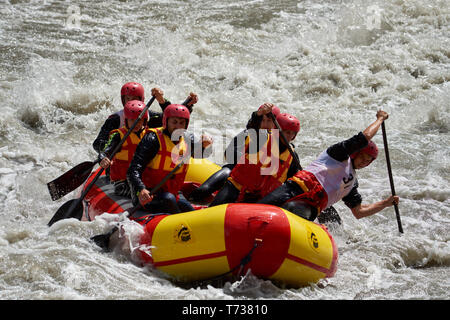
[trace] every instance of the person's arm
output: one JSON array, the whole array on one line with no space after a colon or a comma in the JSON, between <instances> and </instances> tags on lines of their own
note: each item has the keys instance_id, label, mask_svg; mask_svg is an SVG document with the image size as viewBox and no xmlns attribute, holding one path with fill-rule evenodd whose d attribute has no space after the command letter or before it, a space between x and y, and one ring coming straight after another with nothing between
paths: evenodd
<instances>
[{"instance_id":1,"label":"person's arm","mask_svg":"<svg viewBox=\"0 0 450 320\"><path fill-rule=\"evenodd\" d=\"M367 146L368 142L364 134L361 132L356 135L348 139L333 145L327 149L328 155L338 161L344 161L348 159L351 154L358 151Z\"/></svg>"},{"instance_id":2,"label":"person's arm","mask_svg":"<svg viewBox=\"0 0 450 320\"><path fill-rule=\"evenodd\" d=\"M388 115L385 111L379 110L378 110L376 115L377 119L376 121L375 121L366 128L363 132L364 135L368 141L372 139L379 129L384 120L388 119Z\"/></svg>"},{"instance_id":3,"label":"person's arm","mask_svg":"<svg viewBox=\"0 0 450 320\"><path fill-rule=\"evenodd\" d=\"M109 137L109 139L105 145L103 150L101 151L99 155L99 159L103 159L105 157L110 157L113 151L120 142L121 141L120 134L117 132L113 132Z\"/></svg>"},{"instance_id":4,"label":"person's arm","mask_svg":"<svg viewBox=\"0 0 450 320\"><path fill-rule=\"evenodd\" d=\"M263 114L259 115L257 111L255 111L251 114L251 118L248 121L247 126L246 124L246 129L253 129L257 130L260 128L263 117Z\"/></svg>"},{"instance_id":5,"label":"person's arm","mask_svg":"<svg viewBox=\"0 0 450 320\"><path fill-rule=\"evenodd\" d=\"M101 128L99 133L96 139L94 140L93 145L94 150L100 153L104 148L109 139L110 132L115 129L118 129L120 126L120 116L116 114L113 114L107 119L106 120Z\"/></svg>"},{"instance_id":6,"label":"person's arm","mask_svg":"<svg viewBox=\"0 0 450 320\"><path fill-rule=\"evenodd\" d=\"M361 204L362 202L362 197L358 191L358 189L357 189L359 185L357 178L352 189L346 196L342 198L342 200L348 208L352 209Z\"/></svg>"},{"instance_id":7,"label":"person's arm","mask_svg":"<svg viewBox=\"0 0 450 320\"><path fill-rule=\"evenodd\" d=\"M398 204L399 200L399 196L390 196L390 197L372 204L360 204L351 209L352 212L354 216L358 219L359 219L373 215L379 212L387 207L391 206L395 204Z\"/></svg>"},{"instance_id":8,"label":"person's arm","mask_svg":"<svg viewBox=\"0 0 450 320\"><path fill-rule=\"evenodd\" d=\"M253 112L250 119L247 124L246 129L253 129L257 130L261 128L261 123L263 119L263 115L267 115L268 113L272 112L272 108L275 106L271 103L265 103L259 107L257 111Z\"/></svg>"},{"instance_id":9,"label":"person's arm","mask_svg":"<svg viewBox=\"0 0 450 320\"><path fill-rule=\"evenodd\" d=\"M377 120L368 126L364 131L359 133L351 138L338 143L328 148L327 151L328 155L335 159L339 161L343 161L347 160L350 155L358 151L367 146L369 140L371 140L378 130L384 120L388 118L388 114L380 109L377 113Z\"/></svg>"},{"instance_id":10,"label":"person's arm","mask_svg":"<svg viewBox=\"0 0 450 320\"><path fill-rule=\"evenodd\" d=\"M164 98L164 93L162 89L156 87L151 89L151 95L155 97L155 98L158 102L160 106L162 111L164 111L167 106L171 104L172 103L168 100Z\"/></svg>"},{"instance_id":11,"label":"person's arm","mask_svg":"<svg viewBox=\"0 0 450 320\"><path fill-rule=\"evenodd\" d=\"M394 202L398 203L399 199L397 196L393 197L392 196L384 200L371 204L362 204L362 198L357 189L358 187L358 182L356 181L354 186L348 195L347 195L342 199L347 207L349 207L355 217L358 219L365 217L370 216L377 213L387 207L393 205Z\"/></svg>"},{"instance_id":12,"label":"person's arm","mask_svg":"<svg viewBox=\"0 0 450 320\"><path fill-rule=\"evenodd\" d=\"M100 161L100 166L105 169L108 168L111 164L111 155L114 150L121 140L120 135L118 132L113 132L115 133L112 133L102 152L99 153L98 158Z\"/></svg>"},{"instance_id":13,"label":"person's arm","mask_svg":"<svg viewBox=\"0 0 450 320\"><path fill-rule=\"evenodd\" d=\"M193 107L198 101L198 97L196 93L190 92L190 93L186 100L184 100L188 102L187 103L183 102L183 105L187 107L190 113L194 112L193 111Z\"/></svg>"},{"instance_id":14,"label":"person's arm","mask_svg":"<svg viewBox=\"0 0 450 320\"><path fill-rule=\"evenodd\" d=\"M158 112L149 110L149 120L147 124L148 128L155 128L163 126L162 119L164 110L171 104L171 101L163 97L163 91L158 88L152 88L152 95L154 95L158 102L162 111L163 112ZM193 110L193 106L198 100L198 96L194 93L190 93L189 97L192 98L188 102L184 104L188 109L191 114Z\"/></svg>"},{"instance_id":15,"label":"person's arm","mask_svg":"<svg viewBox=\"0 0 450 320\"><path fill-rule=\"evenodd\" d=\"M158 102L162 111L163 112L159 112L148 109L149 117L149 119L146 125L150 128L155 128L163 126L162 121L163 113L166 107L172 103L168 100L164 98L164 92L159 88L152 88L151 93L155 98Z\"/></svg>"}]
</instances>

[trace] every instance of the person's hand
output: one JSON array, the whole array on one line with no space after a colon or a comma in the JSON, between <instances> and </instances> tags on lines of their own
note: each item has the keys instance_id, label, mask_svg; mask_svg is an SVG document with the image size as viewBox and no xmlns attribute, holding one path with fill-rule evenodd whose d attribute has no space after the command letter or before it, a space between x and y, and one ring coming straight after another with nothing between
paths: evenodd
<instances>
[{"instance_id":1,"label":"person's hand","mask_svg":"<svg viewBox=\"0 0 450 320\"><path fill-rule=\"evenodd\" d=\"M388 119L389 116L388 113L382 110L378 110L376 115L377 119L381 119L383 121L387 119Z\"/></svg>"},{"instance_id":2,"label":"person's hand","mask_svg":"<svg viewBox=\"0 0 450 320\"><path fill-rule=\"evenodd\" d=\"M159 88L156 87L151 89L151 95L155 97L158 102L158 103L162 104L166 101L165 100L163 96L164 96L164 92Z\"/></svg>"},{"instance_id":3,"label":"person's hand","mask_svg":"<svg viewBox=\"0 0 450 320\"><path fill-rule=\"evenodd\" d=\"M267 114L271 112L274 105L270 103L264 103L264 104L260 106L257 112L257 115L260 116Z\"/></svg>"},{"instance_id":4,"label":"person's hand","mask_svg":"<svg viewBox=\"0 0 450 320\"><path fill-rule=\"evenodd\" d=\"M202 142L202 146L204 149L210 146L213 142L213 138L211 136L204 134L201 137Z\"/></svg>"},{"instance_id":5,"label":"person's hand","mask_svg":"<svg viewBox=\"0 0 450 320\"><path fill-rule=\"evenodd\" d=\"M196 94L192 92L191 92L188 97L189 98L189 102L187 104L188 106L192 106L198 102L198 98L197 94Z\"/></svg>"},{"instance_id":6,"label":"person's hand","mask_svg":"<svg viewBox=\"0 0 450 320\"><path fill-rule=\"evenodd\" d=\"M144 190L141 190L138 197L139 199L140 204L143 206L148 203L152 201L154 196L149 194L151 193L146 189L142 189Z\"/></svg>"},{"instance_id":7,"label":"person's hand","mask_svg":"<svg viewBox=\"0 0 450 320\"><path fill-rule=\"evenodd\" d=\"M399 196L391 196L386 199L385 198L385 203L386 207L387 207L391 206L395 204L396 205L398 205L399 201Z\"/></svg>"},{"instance_id":8,"label":"person's hand","mask_svg":"<svg viewBox=\"0 0 450 320\"><path fill-rule=\"evenodd\" d=\"M109 158L106 157L102 159L99 165L104 169L107 169L111 164L111 160L110 162Z\"/></svg>"}]
</instances>

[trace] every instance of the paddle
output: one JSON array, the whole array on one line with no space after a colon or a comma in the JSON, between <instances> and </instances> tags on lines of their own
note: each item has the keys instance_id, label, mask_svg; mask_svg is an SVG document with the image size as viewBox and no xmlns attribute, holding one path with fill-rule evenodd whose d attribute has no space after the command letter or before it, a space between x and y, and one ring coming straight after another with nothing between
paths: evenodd
<instances>
[{"instance_id":1,"label":"paddle","mask_svg":"<svg viewBox=\"0 0 450 320\"><path fill-rule=\"evenodd\" d=\"M385 126L384 121L383 121L381 125L382 129L383 140L385 152L387 166L390 183L391 190L392 196L396 195L393 178L389 155L387 138ZM395 210L398 227L400 233L403 233L403 230L399 212L398 205L394 203L394 208Z\"/></svg>"},{"instance_id":2,"label":"paddle","mask_svg":"<svg viewBox=\"0 0 450 320\"><path fill-rule=\"evenodd\" d=\"M108 232L104 234L97 235L90 238L96 244L103 249L108 250L110 238L114 232L118 230L118 225L116 225ZM166 175L150 192L150 196L151 195L155 194L173 175L181 166L185 161L186 158L182 158L179 164ZM125 218L131 217L134 213L142 207L140 203L129 211L125 212Z\"/></svg>"},{"instance_id":3,"label":"paddle","mask_svg":"<svg viewBox=\"0 0 450 320\"><path fill-rule=\"evenodd\" d=\"M332 206L328 207L330 208L327 208L321 212L318 219L320 223L331 222L338 222L338 224L341 224L341 219L336 209ZM268 114L279 131L282 139L284 143L287 147L293 158L300 170L303 170L302 165L301 167L300 161L297 154L294 151L284 135L280 126L278 122L272 112L268 113Z\"/></svg>"},{"instance_id":4,"label":"paddle","mask_svg":"<svg viewBox=\"0 0 450 320\"><path fill-rule=\"evenodd\" d=\"M82 184L89 176L91 172L93 167L100 161L98 160L94 161L86 161L79 164L70 170L54 180L46 184L48 188L50 194L53 201L57 200L74 190Z\"/></svg>"},{"instance_id":5,"label":"paddle","mask_svg":"<svg viewBox=\"0 0 450 320\"><path fill-rule=\"evenodd\" d=\"M82 201L87 194L98 179L101 175L105 169L102 168L96 175L94 178L78 199L73 199L67 202L60 207L51 219L47 225L50 226L57 221L64 219L70 218L74 217L80 220L83 214L83 210ZM147 104L145 108L134 122L117 146L115 148L112 153L109 157L112 159L116 153L120 150L122 145L126 140L136 126L137 124L147 111L155 99L154 95Z\"/></svg>"}]
</instances>

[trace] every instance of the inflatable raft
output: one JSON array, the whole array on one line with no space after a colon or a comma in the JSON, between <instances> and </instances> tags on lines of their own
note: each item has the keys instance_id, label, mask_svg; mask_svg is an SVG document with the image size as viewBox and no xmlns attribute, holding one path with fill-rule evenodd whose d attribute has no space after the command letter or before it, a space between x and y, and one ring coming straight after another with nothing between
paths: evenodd
<instances>
[{"instance_id":1,"label":"inflatable raft","mask_svg":"<svg viewBox=\"0 0 450 320\"><path fill-rule=\"evenodd\" d=\"M276 206L255 204L235 203L200 209L195 211L171 215L162 214L150 215L140 212L133 219L142 225L144 232L139 241L139 248L151 248L146 250L139 249L138 255L142 264L151 264L157 269L162 271L175 281L188 282L209 279L228 274L243 275L250 269L253 275L292 287L300 287L334 275L337 268L338 252L334 241L326 227L306 220ZM83 220L93 220L96 216L105 212L112 213L120 213L132 207L130 199L115 196L106 176L102 176L87 195L84 202L85 210ZM191 171L190 181L186 181L187 185L199 184L221 167L204 160L200 165L209 167L196 171ZM88 180L86 186L95 174L95 171Z\"/></svg>"}]
</instances>

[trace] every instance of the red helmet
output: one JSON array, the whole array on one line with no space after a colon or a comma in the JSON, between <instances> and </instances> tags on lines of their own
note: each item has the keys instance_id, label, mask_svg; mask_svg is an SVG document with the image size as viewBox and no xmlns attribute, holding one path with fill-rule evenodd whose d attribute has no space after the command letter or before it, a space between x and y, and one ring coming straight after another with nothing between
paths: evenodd
<instances>
[{"instance_id":1,"label":"red helmet","mask_svg":"<svg viewBox=\"0 0 450 320\"><path fill-rule=\"evenodd\" d=\"M123 96L126 95L135 96L139 97L140 101L144 102L145 98L144 93L144 89L142 85L136 82L129 82L127 83L126 83L122 86L121 91L122 103L124 104Z\"/></svg>"},{"instance_id":2,"label":"red helmet","mask_svg":"<svg viewBox=\"0 0 450 320\"><path fill-rule=\"evenodd\" d=\"M146 106L144 102L137 100L133 100L127 102L124 107L124 115L126 119L137 119ZM142 119L148 120L149 116L147 111L143 116Z\"/></svg>"},{"instance_id":3,"label":"red helmet","mask_svg":"<svg viewBox=\"0 0 450 320\"><path fill-rule=\"evenodd\" d=\"M276 118L281 112L279 108L277 106L273 105L272 110L272 112L275 117ZM262 107L263 108L264 105L262 105L258 108L259 111Z\"/></svg>"},{"instance_id":4,"label":"red helmet","mask_svg":"<svg viewBox=\"0 0 450 320\"><path fill-rule=\"evenodd\" d=\"M187 128L189 123L190 115L188 108L183 105L177 104L171 104L165 108L163 115L163 119L162 120L164 129L165 128L167 128L167 120L171 117L178 117L186 119L186 130Z\"/></svg>"},{"instance_id":5,"label":"red helmet","mask_svg":"<svg viewBox=\"0 0 450 320\"><path fill-rule=\"evenodd\" d=\"M378 148L376 144L371 140L369 140L368 145L362 149L352 154L351 157L352 159L356 158L358 154L363 153L365 153L371 156L372 156L373 160L372 161L376 159L378 155Z\"/></svg>"},{"instance_id":6,"label":"red helmet","mask_svg":"<svg viewBox=\"0 0 450 320\"><path fill-rule=\"evenodd\" d=\"M276 106L273 106L272 108L272 112L275 117L275 118L281 113L280 109Z\"/></svg>"},{"instance_id":7,"label":"red helmet","mask_svg":"<svg viewBox=\"0 0 450 320\"><path fill-rule=\"evenodd\" d=\"M276 118L276 119L279 124L281 129L284 130L291 130L297 133L300 131L300 121L294 116L290 114L286 113L280 113Z\"/></svg>"}]
</instances>

